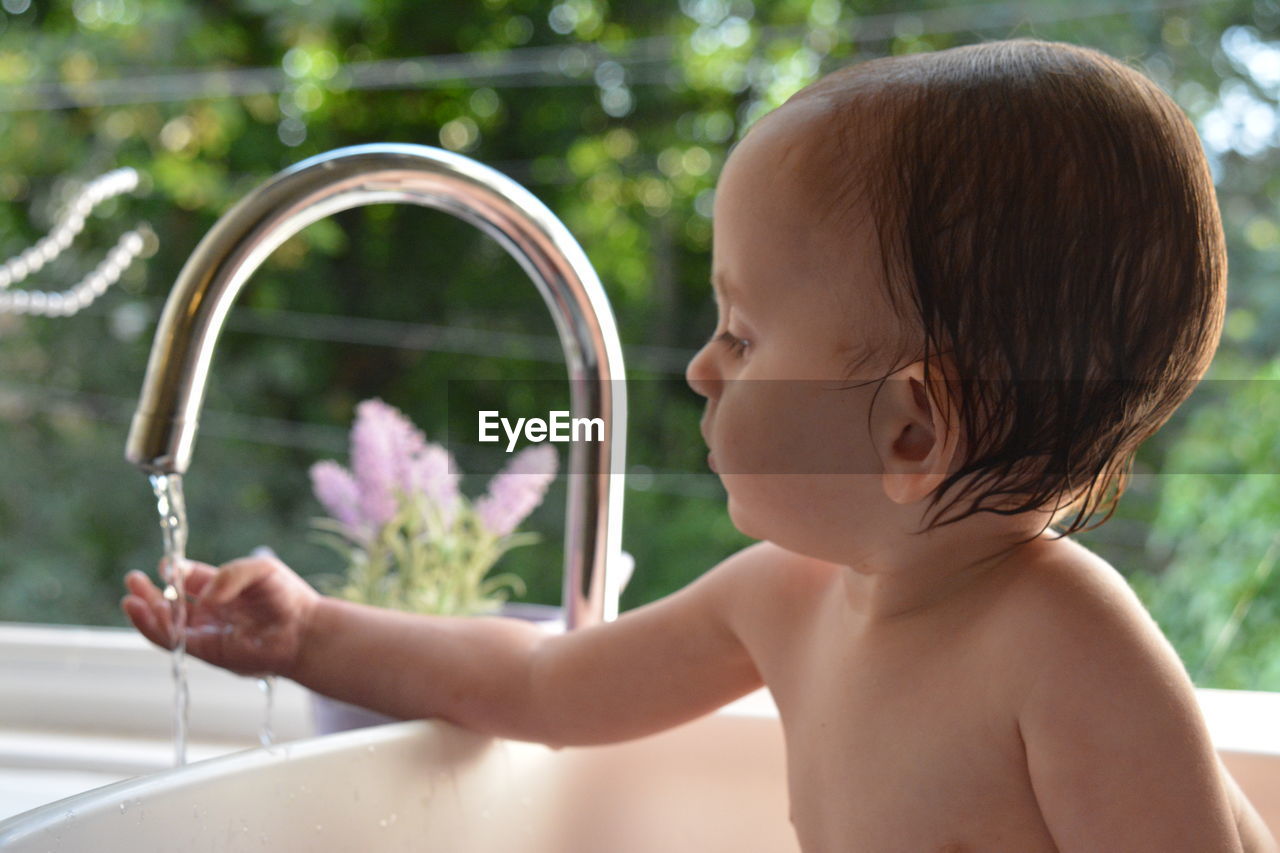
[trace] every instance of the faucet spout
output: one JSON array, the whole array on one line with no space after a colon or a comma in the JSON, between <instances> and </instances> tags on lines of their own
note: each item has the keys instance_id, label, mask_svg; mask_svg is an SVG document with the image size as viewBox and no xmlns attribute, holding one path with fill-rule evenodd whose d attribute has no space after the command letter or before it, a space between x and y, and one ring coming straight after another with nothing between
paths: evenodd
<instances>
[{"instance_id":1,"label":"faucet spout","mask_svg":"<svg viewBox=\"0 0 1280 853\"><path fill-rule=\"evenodd\" d=\"M501 244L533 280L551 312L562 343L571 384L572 417L601 418L606 426L601 443L570 443L565 540L564 616L570 628L616 617L619 589L614 568L620 553L626 418L625 374L619 338L605 293L583 250L560 221L528 191L500 173L466 157L432 147L404 144L371 144L340 149L310 158L284 171L245 197L219 220L186 262L167 300L150 353L146 375L126 445L126 459L150 473L184 473L190 462L214 347L228 313L243 285L276 247L307 226L336 212L377 203L410 203L442 210L473 224Z\"/></svg>"}]
</instances>

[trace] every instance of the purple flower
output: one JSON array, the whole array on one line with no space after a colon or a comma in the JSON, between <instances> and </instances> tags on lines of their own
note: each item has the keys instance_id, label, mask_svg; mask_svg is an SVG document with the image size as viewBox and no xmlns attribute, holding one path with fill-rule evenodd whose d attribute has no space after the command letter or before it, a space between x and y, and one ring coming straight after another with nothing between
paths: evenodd
<instances>
[{"instance_id":1,"label":"purple flower","mask_svg":"<svg viewBox=\"0 0 1280 853\"><path fill-rule=\"evenodd\" d=\"M555 450L547 444L524 449L497 475L490 481L486 495L475 502L475 510L484 526L498 537L508 535L539 505L550 482L554 479L558 460Z\"/></svg>"},{"instance_id":2,"label":"purple flower","mask_svg":"<svg viewBox=\"0 0 1280 853\"><path fill-rule=\"evenodd\" d=\"M360 531L365 525L361 512L358 488L354 478L348 470L330 459L315 464L309 469L313 492L330 516L355 531Z\"/></svg>"},{"instance_id":3,"label":"purple flower","mask_svg":"<svg viewBox=\"0 0 1280 853\"><path fill-rule=\"evenodd\" d=\"M395 516L398 506L397 493L413 487L412 460L426 449L426 438L399 410L376 398L359 403L351 436L351 465L359 492L360 512L363 520L375 526L385 524Z\"/></svg>"},{"instance_id":4,"label":"purple flower","mask_svg":"<svg viewBox=\"0 0 1280 853\"><path fill-rule=\"evenodd\" d=\"M446 528L454 522L460 500L459 473L451 455L440 445L428 443L423 433L399 410L378 399L370 399L358 404L351 434L351 471L332 461L319 462L311 468L313 492L331 516L349 528L355 537L366 537L396 516L403 495L421 495L434 505Z\"/></svg>"},{"instance_id":5,"label":"purple flower","mask_svg":"<svg viewBox=\"0 0 1280 853\"><path fill-rule=\"evenodd\" d=\"M407 491L425 495L429 502L435 505L446 528L451 526L456 514L459 498L459 473L452 457L443 447L435 444L427 444L420 453L409 460Z\"/></svg>"}]
</instances>

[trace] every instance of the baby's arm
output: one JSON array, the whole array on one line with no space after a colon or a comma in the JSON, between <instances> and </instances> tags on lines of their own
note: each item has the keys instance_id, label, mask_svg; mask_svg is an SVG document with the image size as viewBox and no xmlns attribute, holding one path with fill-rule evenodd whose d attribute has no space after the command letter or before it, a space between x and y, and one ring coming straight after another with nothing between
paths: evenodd
<instances>
[{"instance_id":1,"label":"baby's arm","mask_svg":"<svg viewBox=\"0 0 1280 853\"><path fill-rule=\"evenodd\" d=\"M733 598L734 574L732 559L688 587L663 600L624 614L615 622L555 636L515 620L430 618L386 611L323 598L313 616L298 666L285 674L322 692L404 717L440 717L486 733L560 745L601 743L636 737L666 728L710 711L761 684L751 660L728 623L726 608Z\"/></svg>"},{"instance_id":2,"label":"baby's arm","mask_svg":"<svg viewBox=\"0 0 1280 853\"><path fill-rule=\"evenodd\" d=\"M1123 581L1097 573L1083 573L1047 584L1037 607L1034 596L1024 617L1035 626L1021 660L1033 669L1018 716L1034 792L1052 836L1062 852L1116 850L1157 853L1275 849L1265 828L1239 819L1230 801L1228 786L1199 709L1191 683L1177 657Z\"/></svg>"},{"instance_id":3,"label":"baby's arm","mask_svg":"<svg viewBox=\"0 0 1280 853\"><path fill-rule=\"evenodd\" d=\"M749 552L732 557L688 587L660 601L624 614L615 622L553 636L526 622L493 618L444 618L401 613L318 596L306 602L305 615L299 618L297 654L280 662L273 670L325 694L404 718L439 717L485 733L558 745L599 743L637 737L692 719L760 686L760 678L731 623ZM202 585L201 605L212 614L237 605L262 584L279 582L279 574L290 571L275 560L236 560Z\"/></svg>"}]
</instances>

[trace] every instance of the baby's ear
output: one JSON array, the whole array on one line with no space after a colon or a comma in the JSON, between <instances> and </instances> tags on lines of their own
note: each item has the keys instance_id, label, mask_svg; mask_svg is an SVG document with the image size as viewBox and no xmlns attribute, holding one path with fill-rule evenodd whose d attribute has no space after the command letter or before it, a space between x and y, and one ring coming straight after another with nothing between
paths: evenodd
<instances>
[{"instance_id":1,"label":"baby's ear","mask_svg":"<svg viewBox=\"0 0 1280 853\"><path fill-rule=\"evenodd\" d=\"M887 498L899 504L911 504L928 497L948 476L959 444L960 426L954 406L947 400L946 383L939 378L937 367L931 367L929 381L935 392L930 394L925 382L924 362L918 361L892 374L882 386L873 417L873 440L883 466L882 485ZM950 406L951 411L944 412L942 406Z\"/></svg>"}]
</instances>

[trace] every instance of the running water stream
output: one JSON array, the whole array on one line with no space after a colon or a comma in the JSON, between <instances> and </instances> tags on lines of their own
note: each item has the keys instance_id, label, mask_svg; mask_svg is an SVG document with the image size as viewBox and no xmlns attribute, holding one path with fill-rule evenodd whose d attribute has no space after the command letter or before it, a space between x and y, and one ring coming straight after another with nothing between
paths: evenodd
<instances>
[{"instance_id":1,"label":"running water stream","mask_svg":"<svg viewBox=\"0 0 1280 853\"><path fill-rule=\"evenodd\" d=\"M170 604L175 635L171 668L174 685L174 724L175 766L186 764L186 747L189 719L189 692L186 663L186 644L188 632L187 594L183 584L188 567L186 553L188 537L188 525L181 474L150 474L150 481L156 498L164 544L163 578L165 582L164 597ZM265 709L258 740L264 748L275 744L272 722L274 699L275 676L269 675L259 679L259 687L265 698Z\"/></svg>"},{"instance_id":2,"label":"running water stream","mask_svg":"<svg viewBox=\"0 0 1280 853\"><path fill-rule=\"evenodd\" d=\"M269 748L275 746L275 739L272 721L274 705L276 675L267 675L258 679L259 687L265 698L265 707L263 719L259 734L259 741L262 747Z\"/></svg>"},{"instance_id":3,"label":"running water stream","mask_svg":"<svg viewBox=\"0 0 1280 853\"><path fill-rule=\"evenodd\" d=\"M162 572L165 583L164 596L171 608L174 637L171 669L175 690L173 728L176 766L186 764L186 745L189 714L189 693L186 668L186 641L187 613L184 583L188 529L181 475L174 474L152 474L149 479L156 497L164 545Z\"/></svg>"}]
</instances>

